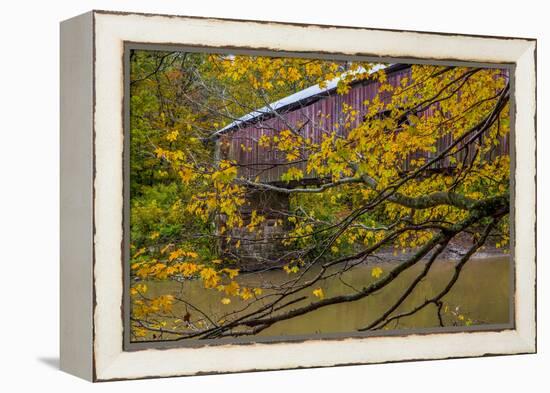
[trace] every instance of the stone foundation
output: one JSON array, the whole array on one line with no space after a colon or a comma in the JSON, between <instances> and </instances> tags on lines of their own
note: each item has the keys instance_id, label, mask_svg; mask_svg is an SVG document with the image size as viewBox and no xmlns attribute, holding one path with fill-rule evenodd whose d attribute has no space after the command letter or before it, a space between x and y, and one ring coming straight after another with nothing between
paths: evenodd
<instances>
[{"instance_id":1,"label":"stone foundation","mask_svg":"<svg viewBox=\"0 0 550 393\"><path fill-rule=\"evenodd\" d=\"M262 190L263 191L251 191L247 196L247 203L241 208L241 214L244 220L244 227L232 229L229 234L232 239L229 243L224 241L221 247L224 259L234 261L235 265L243 271L249 271L281 266L287 263L290 258L291 250L281 243L281 239L289 229L286 218L290 207L288 194ZM250 223L253 210L266 219L251 232L246 226Z\"/></svg>"}]
</instances>

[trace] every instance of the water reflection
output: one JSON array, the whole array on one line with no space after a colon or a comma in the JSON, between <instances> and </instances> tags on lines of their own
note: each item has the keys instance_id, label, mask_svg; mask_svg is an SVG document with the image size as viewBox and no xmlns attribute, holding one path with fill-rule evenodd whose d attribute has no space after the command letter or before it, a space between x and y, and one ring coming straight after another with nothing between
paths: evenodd
<instances>
[{"instance_id":1,"label":"water reflection","mask_svg":"<svg viewBox=\"0 0 550 393\"><path fill-rule=\"evenodd\" d=\"M443 318L446 326L457 326L508 323L510 318L510 260L508 256L473 259L466 264L459 279L451 291L444 297ZM260 333L261 336L305 335L354 332L376 319L394 303L410 284L415 275L422 269L424 265L420 264L405 272L382 290L358 301L332 305L289 320L278 322ZM183 283L168 282L147 282L150 296L172 293L187 300L214 319L222 318L228 311L237 310L243 307L245 303L234 298L230 305L223 305L220 300L225 296L218 291L204 289L200 281L187 281ZM433 265L429 274L417 287L409 297L393 314L404 312L423 302L427 298L435 294L445 286L453 274L456 261L438 261ZM334 277L316 286L322 288L326 298L334 295L352 293L354 288L362 288L374 280L371 274L373 264L357 267L339 277ZM412 316L403 318L388 325L387 329L427 328L439 326L436 307L431 305ZM242 285L254 287L266 282L279 283L287 281L290 276L282 270L240 275L238 280ZM175 314L183 316L188 312L194 312L180 303L175 309ZM307 295L308 299L294 306L305 305L315 300L310 290L297 295ZM391 262L378 265L386 272L392 268ZM165 335L163 339L171 338Z\"/></svg>"}]
</instances>

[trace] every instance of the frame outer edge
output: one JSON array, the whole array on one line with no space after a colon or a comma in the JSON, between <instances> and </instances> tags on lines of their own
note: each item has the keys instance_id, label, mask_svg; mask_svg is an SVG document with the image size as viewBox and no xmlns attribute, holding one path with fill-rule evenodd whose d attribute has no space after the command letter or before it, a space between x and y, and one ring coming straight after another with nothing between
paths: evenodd
<instances>
[{"instance_id":1,"label":"frame outer edge","mask_svg":"<svg viewBox=\"0 0 550 393\"><path fill-rule=\"evenodd\" d=\"M93 381L93 273L92 269L93 255L93 85L93 12L89 12L60 23L60 369L66 372L89 381Z\"/></svg>"},{"instance_id":2,"label":"frame outer edge","mask_svg":"<svg viewBox=\"0 0 550 393\"><path fill-rule=\"evenodd\" d=\"M161 351L147 350L130 353L118 348L119 343L113 342L114 334L118 335L119 325L107 327L107 320L114 322L109 317L113 317L120 312L118 305L103 292L118 292L119 288L112 288L109 284L115 284L118 278L107 278L105 270L107 260L112 258L106 254L99 258L95 268L97 281L93 283L98 289L98 306L95 310L95 322L98 329L95 333L98 367L98 375L93 378L100 381L112 380L191 375L210 373L225 373L249 371L254 371L243 364L237 367L217 367L212 363L217 363L214 355L219 354L217 349L208 350L215 358L201 359L204 355L201 350L187 350L185 354L183 349L173 349ZM383 363L397 361L438 359L480 356L489 356L510 354L533 353L536 349L535 344L536 336L535 315L533 310L522 315L522 322L516 331L503 332L494 334L482 333L471 334L471 338L462 344L480 344L484 350L470 351L465 348L448 353L438 352L441 348L435 348L435 353L425 353L421 351L415 356L402 356L397 360L391 359L384 356L377 358L364 357L355 362L335 362L331 364L321 364L309 361L304 361L298 366L293 364L260 366L258 370L267 370L293 368L333 366L347 364ZM139 19L140 24L146 19L152 22L159 23L161 18L163 24L177 18L191 23L196 18L176 17L163 17L139 14L118 15L114 13L97 12L102 27L99 35L114 38L116 42L110 41L108 49L112 51L117 45L121 45L126 39L127 34L115 29L122 19L128 19L132 20ZM489 61L499 62L505 58L518 60L521 56L520 49L524 54L529 45L529 40L500 37L500 39L494 39L495 42L509 40L509 45L511 52L501 52ZM97 148L111 148L109 141L118 143L116 136L100 127L99 130ZM190 367L181 363L184 355L193 355L197 364L208 359L208 366L198 370L194 367ZM104 187L108 184L108 180L116 180L118 174L102 172L95 180L96 184ZM97 251L105 251L110 247L114 250L114 244L105 237L99 236L96 240ZM530 284L532 279L536 279L536 270L533 271L532 261L528 260L524 263L526 268L522 274L527 273L526 284ZM110 221L105 213L112 210L112 206L97 206L98 210L94 213L96 217ZM111 130L115 124L111 120L104 116L100 118L100 111L97 111L95 122L101 125L105 122ZM377 350L384 348L379 341L383 340L370 341L370 346L363 344L363 340L358 340L365 349ZM222 349L229 351L238 358L244 354L244 347L236 349L237 346L229 346ZM534 292L530 292L525 299L526 303L520 302L522 307L532 307L535 299ZM114 105L118 105L116 95L109 97L97 91L100 98L109 101ZM155 368L155 364L166 364L166 359L170 359L179 365L173 364L169 367ZM144 361L142 356L147 357L147 372L139 371L140 363ZM503 340L487 346L488 336L496 338L497 335ZM265 347L261 345L252 345L254 351L260 355ZM287 346L273 347L282 350L297 350L294 346ZM457 36L459 40L472 42L476 39L468 39L468 36ZM154 35L144 42L158 42L158 38ZM529 228L523 235L530 236L534 233L533 228ZM529 133L536 131L531 122L527 129ZM97 246L107 240L110 246L104 249L105 245ZM111 194L107 187L102 191L98 189L98 192L107 192L106 196ZM530 254L536 257L536 250L530 249L528 255ZM210 20L204 20L201 26L210 25ZM302 348L295 354L299 357L303 356ZM507 348L500 347L504 341L508 341ZM426 337L417 337L418 341L427 341ZM278 27L291 26L288 24L278 23ZM424 36L438 36L438 33L429 33ZM527 103L536 105L536 101L532 101L532 96ZM109 164L98 162L98 168ZM108 103L98 102L99 106L104 106ZM98 158L105 154L98 151ZM465 334L457 334L455 338L459 338ZM108 150L110 155L117 151ZM101 39L93 38L100 44ZM128 37L134 37L133 33L129 33ZM328 343L323 343L324 346L328 349ZM111 82L116 79L111 75ZM104 224L100 231L105 231ZM270 47L257 49L274 49ZM525 86L527 90L533 86ZM224 23L232 24L230 20ZM501 45L499 49L506 49ZM532 94L531 90L525 92ZM98 201L97 195L93 197ZM522 206L530 208L535 206ZM107 174L107 179L102 178ZM529 197L529 202L534 202ZM101 60L97 64L102 65ZM395 340L395 344L401 340ZM463 53L470 53L470 50ZM470 57L466 54L462 56ZM536 171L536 162L534 167ZM289 50L294 51L291 47Z\"/></svg>"}]
</instances>

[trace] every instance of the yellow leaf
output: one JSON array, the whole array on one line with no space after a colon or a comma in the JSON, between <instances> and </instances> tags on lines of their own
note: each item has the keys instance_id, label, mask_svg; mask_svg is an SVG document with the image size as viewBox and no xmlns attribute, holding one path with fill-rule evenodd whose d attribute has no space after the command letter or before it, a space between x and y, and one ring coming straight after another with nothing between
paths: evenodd
<instances>
[{"instance_id":1,"label":"yellow leaf","mask_svg":"<svg viewBox=\"0 0 550 393\"><path fill-rule=\"evenodd\" d=\"M179 131L175 130L171 131L173 132L168 133L168 135L166 137L167 140L171 142L172 142L176 140L179 134Z\"/></svg>"},{"instance_id":2,"label":"yellow leaf","mask_svg":"<svg viewBox=\"0 0 550 393\"><path fill-rule=\"evenodd\" d=\"M199 266L193 263L187 262L183 262L185 263L178 264L177 266L180 272L181 273L186 277L190 277L194 274L199 270Z\"/></svg>"},{"instance_id":3,"label":"yellow leaf","mask_svg":"<svg viewBox=\"0 0 550 393\"><path fill-rule=\"evenodd\" d=\"M180 257L181 255L181 250L176 250L172 252L171 252L168 257L169 261L172 261Z\"/></svg>"},{"instance_id":4,"label":"yellow leaf","mask_svg":"<svg viewBox=\"0 0 550 393\"><path fill-rule=\"evenodd\" d=\"M184 167L179 171L179 175L185 184L190 184L188 183L196 177L196 176L192 169L185 167Z\"/></svg>"},{"instance_id":5,"label":"yellow leaf","mask_svg":"<svg viewBox=\"0 0 550 393\"><path fill-rule=\"evenodd\" d=\"M238 275L239 273L239 269L235 269L225 268L220 271L227 273L226 274L230 277L228 278L232 279Z\"/></svg>"},{"instance_id":6,"label":"yellow leaf","mask_svg":"<svg viewBox=\"0 0 550 393\"><path fill-rule=\"evenodd\" d=\"M251 292L249 288L242 288L240 295L243 300L247 300L253 297L252 290Z\"/></svg>"},{"instance_id":7,"label":"yellow leaf","mask_svg":"<svg viewBox=\"0 0 550 393\"><path fill-rule=\"evenodd\" d=\"M218 274L214 269L210 268L203 268L200 272L201 280L202 278L205 288L215 288L220 280L220 278Z\"/></svg>"},{"instance_id":8,"label":"yellow leaf","mask_svg":"<svg viewBox=\"0 0 550 393\"><path fill-rule=\"evenodd\" d=\"M261 288L254 288L253 290L254 294L258 296L262 294L262 292L263 292Z\"/></svg>"},{"instance_id":9,"label":"yellow leaf","mask_svg":"<svg viewBox=\"0 0 550 393\"><path fill-rule=\"evenodd\" d=\"M132 258L135 258L144 253L147 250L144 248L139 249L135 254L134 254Z\"/></svg>"},{"instance_id":10,"label":"yellow leaf","mask_svg":"<svg viewBox=\"0 0 550 393\"><path fill-rule=\"evenodd\" d=\"M234 281L232 281L227 285L223 286L223 288L225 291L227 295L232 295L234 296L238 294L239 292L240 287L238 283Z\"/></svg>"},{"instance_id":11,"label":"yellow leaf","mask_svg":"<svg viewBox=\"0 0 550 393\"><path fill-rule=\"evenodd\" d=\"M221 301L222 304L227 305L231 303L231 300L228 298L223 298Z\"/></svg>"},{"instance_id":12,"label":"yellow leaf","mask_svg":"<svg viewBox=\"0 0 550 393\"><path fill-rule=\"evenodd\" d=\"M372 277L377 278L378 278L382 275L383 271L380 267L374 267L371 272Z\"/></svg>"},{"instance_id":13,"label":"yellow leaf","mask_svg":"<svg viewBox=\"0 0 550 393\"><path fill-rule=\"evenodd\" d=\"M324 293L322 289L320 288L316 288L318 289L313 290L313 295L321 299L324 299Z\"/></svg>"},{"instance_id":14,"label":"yellow leaf","mask_svg":"<svg viewBox=\"0 0 550 393\"><path fill-rule=\"evenodd\" d=\"M297 265L290 267L288 265L284 265L283 268L287 274L293 273L297 273L299 269Z\"/></svg>"},{"instance_id":15,"label":"yellow leaf","mask_svg":"<svg viewBox=\"0 0 550 393\"><path fill-rule=\"evenodd\" d=\"M134 334L138 337L145 337L147 334L147 330L143 328L139 327L138 328L134 328Z\"/></svg>"}]
</instances>

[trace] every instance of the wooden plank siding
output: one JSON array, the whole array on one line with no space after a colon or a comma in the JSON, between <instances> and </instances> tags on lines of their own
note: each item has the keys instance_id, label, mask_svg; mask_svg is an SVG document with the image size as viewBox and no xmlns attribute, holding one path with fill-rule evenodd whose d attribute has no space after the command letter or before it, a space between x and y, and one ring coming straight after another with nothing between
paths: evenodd
<instances>
[{"instance_id":1,"label":"wooden plank siding","mask_svg":"<svg viewBox=\"0 0 550 393\"><path fill-rule=\"evenodd\" d=\"M305 139L310 138L315 143L321 143L323 133L330 133L341 119L344 102L359 112L355 120L347 130L352 129L361 123L368 108L365 104L365 100L371 100L378 94L379 82L371 80L354 83L347 94L338 95L335 90L327 92L313 100L309 99L304 103L297 102L291 107L278 110L278 114L240 124L235 127L224 132L219 139L221 158L236 161L239 166L238 176L254 179L267 183L275 183L280 181L283 174L293 165L303 170L306 180L315 180L315 173L306 174L306 160L288 165L284 154L273 149L259 146L258 141L263 134L271 137L288 128L288 125L300 130L300 135ZM388 72L387 81L394 86L398 86L403 77L411 78L411 67L404 65L394 65L382 72ZM449 134L438 139L436 146L436 152L422 155L427 158L433 157L452 143L452 138ZM502 138L498 151L493 152L492 157L509 153L509 136ZM443 169L452 167L448 158L439 163L435 169ZM422 116L430 116L436 108L431 107L417 115ZM409 157L402 165L407 170L410 160L415 158L419 158L421 154L416 154ZM388 102L391 98L391 92L384 92L381 97L384 102ZM347 132L344 128L339 127L336 134L346 137ZM455 156L458 160L463 160L465 151Z\"/></svg>"}]
</instances>

